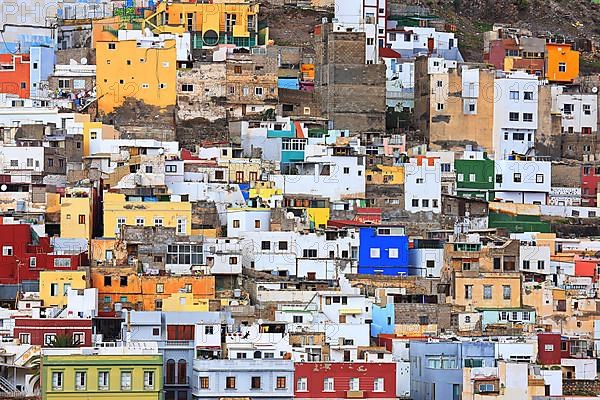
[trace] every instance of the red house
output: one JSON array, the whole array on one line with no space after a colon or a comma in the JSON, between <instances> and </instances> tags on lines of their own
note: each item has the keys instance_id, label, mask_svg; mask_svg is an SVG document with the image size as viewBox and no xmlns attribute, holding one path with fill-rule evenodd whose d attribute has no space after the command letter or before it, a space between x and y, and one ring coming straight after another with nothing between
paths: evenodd
<instances>
[{"instance_id":1,"label":"red house","mask_svg":"<svg viewBox=\"0 0 600 400\"><path fill-rule=\"evenodd\" d=\"M580 277L590 277L595 283L598 279L598 272L600 269L600 259L596 257L583 257L577 256L574 258L575 266L575 276Z\"/></svg>"},{"instance_id":2,"label":"red house","mask_svg":"<svg viewBox=\"0 0 600 400\"><path fill-rule=\"evenodd\" d=\"M0 224L0 263L2 267L0 271L0 284L17 284L26 281L37 281L39 277L39 272L47 270L76 270L79 266L87 265L87 253L78 251L71 253L55 253L48 237L38 237L28 224Z\"/></svg>"},{"instance_id":3,"label":"red house","mask_svg":"<svg viewBox=\"0 0 600 400\"><path fill-rule=\"evenodd\" d=\"M581 184L582 194L582 206L597 207L597 197L598 183L600 183L600 167L596 167L592 165L583 165L582 168Z\"/></svg>"},{"instance_id":4,"label":"red house","mask_svg":"<svg viewBox=\"0 0 600 400\"><path fill-rule=\"evenodd\" d=\"M42 346L50 346L55 338L59 335L69 335L83 347L92 346L92 319L34 318L15 318L14 336L23 344L28 344Z\"/></svg>"},{"instance_id":5,"label":"red house","mask_svg":"<svg viewBox=\"0 0 600 400\"><path fill-rule=\"evenodd\" d=\"M27 54L19 54L15 55L11 54L0 54L0 93L5 93L17 95L21 98L30 98L30 56Z\"/></svg>"},{"instance_id":6,"label":"red house","mask_svg":"<svg viewBox=\"0 0 600 400\"><path fill-rule=\"evenodd\" d=\"M295 364L295 398L304 399L344 399L353 397L385 399L396 399L396 363L337 362L301 362Z\"/></svg>"},{"instance_id":7,"label":"red house","mask_svg":"<svg viewBox=\"0 0 600 400\"><path fill-rule=\"evenodd\" d=\"M561 351L561 337L560 333L540 333L537 335L538 343L538 360L539 364L544 365L560 365L562 356Z\"/></svg>"}]
</instances>

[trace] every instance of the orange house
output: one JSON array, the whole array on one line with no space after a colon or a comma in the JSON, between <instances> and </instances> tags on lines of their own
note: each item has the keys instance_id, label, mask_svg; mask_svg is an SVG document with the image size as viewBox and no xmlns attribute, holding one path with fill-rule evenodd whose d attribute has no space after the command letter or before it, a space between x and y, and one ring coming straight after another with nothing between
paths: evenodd
<instances>
[{"instance_id":1,"label":"orange house","mask_svg":"<svg viewBox=\"0 0 600 400\"><path fill-rule=\"evenodd\" d=\"M17 95L21 98L30 98L30 56L27 54L11 55L13 54L0 54L0 93L4 93Z\"/></svg>"},{"instance_id":2,"label":"orange house","mask_svg":"<svg viewBox=\"0 0 600 400\"><path fill-rule=\"evenodd\" d=\"M176 293L191 293L194 299L215 299L215 276L160 276L140 275L132 268L95 268L91 274L91 285L98 290L98 297L99 309L114 311L114 303L121 303L124 308L132 308L139 311L153 311L162 309L162 300Z\"/></svg>"},{"instance_id":3,"label":"orange house","mask_svg":"<svg viewBox=\"0 0 600 400\"><path fill-rule=\"evenodd\" d=\"M580 53L577 51L572 49L569 44L547 43L546 46L546 58L545 62L546 72L546 77L550 82L569 83L573 82L579 75L579 59Z\"/></svg>"}]
</instances>

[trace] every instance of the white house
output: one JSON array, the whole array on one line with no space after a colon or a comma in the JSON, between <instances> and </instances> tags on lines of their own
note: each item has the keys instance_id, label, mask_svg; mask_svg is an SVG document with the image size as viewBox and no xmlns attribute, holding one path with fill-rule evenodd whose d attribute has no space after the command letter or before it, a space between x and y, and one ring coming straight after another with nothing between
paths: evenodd
<instances>
[{"instance_id":1,"label":"white house","mask_svg":"<svg viewBox=\"0 0 600 400\"><path fill-rule=\"evenodd\" d=\"M375 64L379 62L379 48L386 47L387 42L386 29L387 5L387 0L335 0L335 16L333 21L334 31L343 31L364 32L366 37L366 64Z\"/></svg>"},{"instance_id":2,"label":"white house","mask_svg":"<svg viewBox=\"0 0 600 400\"><path fill-rule=\"evenodd\" d=\"M243 237L245 233L269 232L270 228L271 209L247 208L231 208L226 210L227 216L227 234L231 237Z\"/></svg>"},{"instance_id":3,"label":"white house","mask_svg":"<svg viewBox=\"0 0 600 400\"><path fill-rule=\"evenodd\" d=\"M546 205L551 187L551 162L547 161L539 161L532 158L528 160L500 160L496 161L495 170L495 196L497 200L507 202L526 204L531 204Z\"/></svg>"},{"instance_id":4,"label":"white house","mask_svg":"<svg viewBox=\"0 0 600 400\"><path fill-rule=\"evenodd\" d=\"M493 124L494 146L496 153L496 160L507 159L511 153L525 154L534 147L535 136L538 122L538 77L524 72L514 72L509 74L505 74L495 79L494 84L494 120Z\"/></svg>"},{"instance_id":5,"label":"white house","mask_svg":"<svg viewBox=\"0 0 600 400\"><path fill-rule=\"evenodd\" d=\"M563 85L556 88L556 97L553 103L553 111L557 112L561 114L561 132L566 133L591 134L597 132L598 116L598 98L597 94L587 93L565 93Z\"/></svg>"},{"instance_id":6,"label":"white house","mask_svg":"<svg viewBox=\"0 0 600 400\"><path fill-rule=\"evenodd\" d=\"M412 212L427 212L440 213L441 205L441 189L442 183L441 162L439 158L431 158L421 157L419 158L411 158L409 163L404 164L405 168L405 210Z\"/></svg>"}]
</instances>

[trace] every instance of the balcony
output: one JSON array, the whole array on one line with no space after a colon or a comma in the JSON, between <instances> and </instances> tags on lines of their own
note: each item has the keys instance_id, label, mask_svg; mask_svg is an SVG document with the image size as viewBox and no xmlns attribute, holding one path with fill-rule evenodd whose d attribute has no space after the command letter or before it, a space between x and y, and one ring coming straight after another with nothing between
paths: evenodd
<instances>
[{"instance_id":1,"label":"balcony","mask_svg":"<svg viewBox=\"0 0 600 400\"><path fill-rule=\"evenodd\" d=\"M164 376L166 377L164 377L165 386L189 386L190 378L189 376L178 376L177 378Z\"/></svg>"}]
</instances>

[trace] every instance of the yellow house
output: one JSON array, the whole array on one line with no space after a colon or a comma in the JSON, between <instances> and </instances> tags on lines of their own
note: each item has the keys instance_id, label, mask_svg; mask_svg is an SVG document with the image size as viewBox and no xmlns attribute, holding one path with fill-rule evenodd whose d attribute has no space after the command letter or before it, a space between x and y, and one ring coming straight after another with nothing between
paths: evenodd
<instances>
[{"instance_id":1,"label":"yellow house","mask_svg":"<svg viewBox=\"0 0 600 400\"><path fill-rule=\"evenodd\" d=\"M87 277L85 271L41 271L39 279L39 287L40 299L43 301L43 305L47 307L63 307L67 305L67 291L70 289L83 289L87 288Z\"/></svg>"},{"instance_id":2,"label":"yellow house","mask_svg":"<svg viewBox=\"0 0 600 400\"><path fill-rule=\"evenodd\" d=\"M42 399L47 400L83 399L156 400L162 399L163 363L162 357L155 348L155 354L151 354L149 349L123 347L121 348L95 348L87 354L82 354L82 349L55 349L49 350L43 355L41 365L41 383Z\"/></svg>"},{"instance_id":3,"label":"yellow house","mask_svg":"<svg viewBox=\"0 0 600 400\"><path fill-rule=\"evenodd\" d=\"M65 197L61 198L60 207L60 237L65 238L84 238L89 241L92 237L93 231L93 190L90 188L67 188Z\"/></svg>"},{"instance_id":4,"label":"yellow house","mask_svg":"<svg viewBox=\"0 0 600 400\"><path fill-rule=\"evenodd\" d=\"M454 278L453 305L475 308L516 308L522 306L521 285L521 274L516 272L490 273L456 272Z\"/></svg>"},{"instance_id":5,"label":"yellow house","mask_svg":"<svg viewBox=\"0 0 600 400\"><path fill-rule=\"evenodd\" d=\"M173 198L166 197L158 199L160 201L145 201L140 197L133 197L129 199L123 194L117 193L105 192L104 197L104 237L109 238L115 238L123 225L148 226L159 226L172 227L176 228L177 234L186 235L191 235L191 224L192 218L190 202L177 201Z\"/></svg>"},{"instance_id":6,"label":"yellow house","mask_svg":"<svg viewBox=\"0 0 600 400\"><path fill-rule=\"evenodd\" d=\"M134 40L114 41L98 42L96 47L97 65L97 73L98 109L104 113L109 113L123 104L126 98L133 98L150 105L162 108L175 105L176 101L176 40L157 41L154 45Z\"/></svg>"},{"instance_id":7,"label":"yellow house","mask_svg":"<svg viewBox=\"0 0 600 400\"><path fill-rule=\"evenodd\" d=\"M256 45L258 37L258 19L259 5L246 0L215 0L208 4L196 4L196 2L161 2L156 6L156 11L143 21L142 29L150 28L155 34L166 33L181 34L185 32L192 32L192 48L214 47L219 44L233 44L246 47Z\"/></svg>"},{"instance_id":8,"label":"yellow house","mask_svg":"<svg viewBox=\"0 0 600 400\"><path fill-rule=\"evenodd\" d=\"M209 299L199 298L194 298L194 293L172 293L169 297L162 300L162 311L181 312L193 311L196 312L205 312L209 311Z\"/></svg>"},{"instance_id":9,"label":"yellow house","mask_svg":"<svg viewBox=\"0 0 600 400\"><path fill-rule=\"evenodd\" d=\"M404 166L392 166L376 165L366 171L366 180L367 184L392 185L404 185Z\"/></svg>"}]
</instances>

